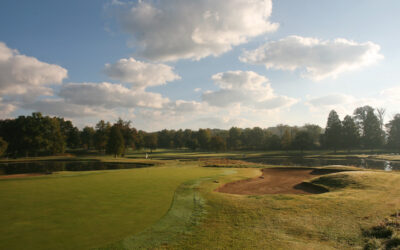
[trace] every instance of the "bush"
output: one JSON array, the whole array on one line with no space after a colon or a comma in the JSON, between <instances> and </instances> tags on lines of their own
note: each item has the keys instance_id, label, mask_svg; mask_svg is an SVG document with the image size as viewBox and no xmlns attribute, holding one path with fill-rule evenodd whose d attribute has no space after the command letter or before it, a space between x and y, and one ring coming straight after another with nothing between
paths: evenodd
<instances>
[{"instance_id":1,"label":"bush","mask_svg":"<svg viewBox=\"0 0 400 250\"><path fill-rule=\"evenodd\" d=\"M386 243L386 249L400 249L398 248L400 245L400 238L396 237L391 239Z\"/></svg>"},{"instance_id":2,"label":"bush","mask_svg":"<svg viewBox=\"0 0 400 250\"><path fill-rule=\"evenodd\" d=\"M364 235L368 237L381 238L390 238L393 234L393 230L390 228L383 225L378 225L380 226L375 226L370 229L371 230L364 231Z\"/></svg>"}]
</instances>

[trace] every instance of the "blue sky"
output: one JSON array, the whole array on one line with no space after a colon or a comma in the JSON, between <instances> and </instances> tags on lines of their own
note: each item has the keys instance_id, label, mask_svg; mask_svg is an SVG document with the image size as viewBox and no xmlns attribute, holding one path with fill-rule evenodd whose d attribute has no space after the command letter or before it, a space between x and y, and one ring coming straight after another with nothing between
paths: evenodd
<instances>
[{"instance_id":1,"label":"blue sky","mask_svg":"<svg viewBox=\"0 0 400 250\"><path fill-rule=\"evenodd\" d=\"M395 0L379 1L323 1L311 0L295 1L287 0L271 1L267 0L197 1L173 0L113 1L53 1L2 0L0 7L0 55L0 118L7 118L38 111L51 115L64 116L80 126L93 125L100 119L113 121L120 117L131 120L136 127L147 130L209 127L228 128L232 126L249 127L268 127L281 123L295 125L314 123L324 126L329 110L336 109L342 117L362 105L387 108L386 119L399 112L400 96L400 74L397 69L400 64L400 35L398 31L400 2Z\"/></svg>"}]
</instances>

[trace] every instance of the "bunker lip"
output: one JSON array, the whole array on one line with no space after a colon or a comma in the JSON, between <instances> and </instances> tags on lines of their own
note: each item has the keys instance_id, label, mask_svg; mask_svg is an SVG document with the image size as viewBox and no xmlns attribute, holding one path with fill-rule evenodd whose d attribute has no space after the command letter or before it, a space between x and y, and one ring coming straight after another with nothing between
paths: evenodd
<instances>
[{"instance_id":1,"label":"bunker lip","mask_svg":"<svg viewBox=\"0 0 400 250\"><path fill-rule=\"evenodd\" d=\"M324 188L304 181L323 175L345 171L346 170L332 169L324 169L302 168L281 168L268 168L262 170L262 175L256 178L238 181L226 184L216 189L215 191L224 193L235 194L253 195L272 194L318 194L328 192L328 190Z\"/></svg>"}]
</instances>

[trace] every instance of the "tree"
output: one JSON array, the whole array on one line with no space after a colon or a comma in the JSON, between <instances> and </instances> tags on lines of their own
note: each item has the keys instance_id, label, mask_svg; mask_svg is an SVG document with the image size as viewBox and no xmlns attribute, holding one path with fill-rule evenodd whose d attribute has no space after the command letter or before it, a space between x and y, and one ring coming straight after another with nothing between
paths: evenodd
<instances>
[{"instance_id":1,"label":"tree","mask_svg":"<svg viewBox=\"0 0 400 250\"><path fill-rule=\"evenodd\" d=\"M0 137L0 157L4 155L7 149L8 143Z\"/></svg>"},{"instance_id":2,"label":"tree","mask_svg":"<svg viewBox=\"0 0 400 250\"><path fill-rule=\"evenodd\" d=\"M347 149L350 152L351 149L356 147L359 146L360 138L359 130L354 120L351 116L348 115L344 117L342 124L342 139L343 147Z\"/></svg>"},{"instance_id":3,"label":"tree","mask_svg":"<svg viewBox=\"0 0 400 250\"><path fill-rule=\"evenodd\" d=\"M158 144L158 140L157 133L147 133L144 137L144 139L145 147L149 148L151 151L151 152L156 149Z\"/></svg>"},{"instance_id":4,"label":"tree","mask_svg":"<svg viewBox=\"0 0 400 250\"><path fill-rule=\"evenodd\" d=\"M396 150L400 152L400 114L396 114L392 120L387 124L386 123L386 127L388 131L388 147Z\"/></svg>"},{"instance_id":5,"label":"tree","mask_svg":"<svg viewBox=\"0 0 400 250\"><path fill-rule=\"evenodd\" d=\"M379 119L380 124L380 128L383 132L384 122L384 118L386 111L386 109L384 108L378 108L376 110L378 119Z\"/></svg>"},{"instance_id":6,"label":"tree","mask_svg":"<svg viewBox=\"0 0 400 250\"><path fill-rule=\"evenodd\" d=\"M241 132L239 128L233 127L229 130L228 141L228 145L229 149L238 150L241 145L241 139L240 141Z\"/></svg>"},{"instance_id":7,"label":"tree","mask_svg":"<svg viewBox=\"0 0 400 250\"><path fill-rule=\"evenodd\" d=\"M206 150L209 149L209 143L211 139L211 133L210 129L199 129L198 134L197 132L198 141L199 145L202 150Z\"/></svg>"},{"instance_id":8,"label":"tree","mask_svg":"<svg viewBox=\"0 0 400 250\"><path fill-rule=\"evenodd\" d=\"M363 127L364 134L363 135L362 140L365 147L372 150L372 149L377 148L381 146L383 142L383 132L380 128L380 123L378 117L375 115L373 110L368 110L365 119Z\"/></svg>"},{"instance_id":9,"label":"tree","mask_svg":"<svg viewBox=\"0 0 400 250\"><path fill-rule=\"evenodd\" d=\"M250 131L249 142L250 146L254 149L262 149L263 147L265 135L263 130L259 127L255 127Z\"/></svg>"},{"instance_id":10,"label":"tree","mask_svg":"<svg viewBox=\"0 0 400 250\"><path fill-rule=\"evenodd\" d=\"M94 145L98 151L99 150L101 152L105 150L107 145L110 128L111 126L109 122L106 123L105 121L101 120L96 125L96 131L94 135Z\"/></svg>"},{"instance_id":11,"label":"tree","mask_svg":"<svg viewBox=\"0 0 400 250\"><path fill-rule=\"evenodd\" d=\"M125 150L129 148L129 147L134 148L135 148L134 137L134 132L136 132L136 128L133 132L133 129L130 128L131 121L124 121L120 118L119 118L115 125L118 126L119 130L120 130L122 135L124 139L124 150L123 155L125 154Z\"/></svg>"},{"instance_id":12,"label":"tree","mask_svg":"<svg viewBox=\"0 0 400 250\"><path fill-rule=\"evenodd\" d=\"M83 147L87 149L91 149L94 145L94 139L95 131L93 127L91 127L85 126L81 133L81 142L83 145Z\"/></svg>"},{"instance_id":13,"label":"tree","mask_svg":"<svg viewBox=\"0 0 400 250\"><path fill-rule=\"evenodd\" d=\"M172 148L174 143L173 140L174 138L173 131L168 131L170 130L163 129L162 131L158 132L158 146L161 148Z\"/></svg>"},{"instance_id":14,"label":"tree","mask_svg":"<svg viewBox=\"0 0 400 250\"><path fill-rule=\"evenodd\" d=\"M356 108L353 114L354 115L353 118L360 130L361 134L361 136L364 136L364 126L366 122L367 113L370 111L374 112L374 109L370 106L366 105L366 106Z\"/></svg>"},{"instance_id":15,"label":"tree","mask_svg":"<svg viewBox=\"0 0 400 250\"><path fill-rule=\"evenodd\" d=\"M295 138L293 142L293 146L297 149L300 149L302 154L303 152L303 150L312 147L313 143L313 139L310 134L306 131L299 131L298 133L297 131Z\"/></svg>"},{"instance_id":16,"label":"tree","mask_svg":"<svg viewBox=\"0 0 400 250\"><path fill-rule=\"evenodd\" d=\"M124 139L118 125L115 125L111 127L107 143L106 152L108 154L113 154L115 158L123 154L125 149L125 144Z\"/></svg>"},{"instance_id":17,"label":"tree","mask_svg":"<svg viewBox=\"0 0 400 250\"><path fill-rule=\"evenodd\" d=\"M215 151L218 152L227 150L226 149L226 143L224 139L220 136L213 136L210 141L210 148Z\"/></svg>"},{"instance_id":18,"label":"tree","mask_svg":"<svg viewBox=\"0 0 400 250\"><path fill-rule=\"evenodd\" d=\"M185 146L184 133L181 128L180 130L176 131L173 137L173 143L176 149L177 148L179 149Z\"/></svg>"},{"instance_id":19,"label":"tree","mask_svg":"<svg viewBox=\"0 0 400 250\"><path fill-rule=\"evenodd\" d=\"M320 146L320 136L322 132L322 128L320 126L312 124L305 124L302 128L309 133L312 138L313 142L313 147L317 147Z\"/></svg>"},{"instance_id":20,"label":"tree","mask_svg":"<svg viewBox=\"0 0 400 250\"><path fill-rule=\"evenodd\" d=\"M293 141L292 132L291 134L290 128L288 128L284 130L281 140L281 144L283 149L287 151L291 148Z\"/></svg>"},{"instance_id":21,"label":"tree","mask_svg":"<svg viewBox=\"0 0 400 250\"><path fill-rule=\"evenodd\" d=\"M335 153L340 146L341 144L341 139L342 125L338 115L335 110L332 110L329 114L327 124L325 131L325 142L327 147L332 148L333 148Z\"/></svg>"}]
</instances>

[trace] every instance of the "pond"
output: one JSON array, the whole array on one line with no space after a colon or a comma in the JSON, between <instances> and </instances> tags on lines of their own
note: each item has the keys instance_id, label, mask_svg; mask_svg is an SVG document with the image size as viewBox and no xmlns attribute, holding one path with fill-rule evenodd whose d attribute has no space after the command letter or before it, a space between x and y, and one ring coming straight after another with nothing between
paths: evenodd
<instances>
[{"instance_id":1,"label":"pond","mask_svg":"<svg viewBox=\"0 0 400 250\"><path fill-rule=\"evenodd\" d=\"M367 169L376 169L389 171L396 170L400 170L400 161L389 161L373 159L363 158L315 158L293 157L264 157L262 158L252 158L245 160L257 163L276 165L295 166L308 166L312 167L317 166L340 165L361 167Z\"/></svg>"},{"instance_id":2,"label":"pond","mask_svg":"<svg viewBox=\"0 0 400 250\"><path fill-rule=\"evenodd\" d=\"M25 174L32 173L36 173L51 174L52 172L67 171L80 171L103 170L128 169L136 168L147 167L153 166L153 164L139 163L115 163L96 161L36 161L34 162L0 163L0 175Z\"/></svg>"}]
</instances>

